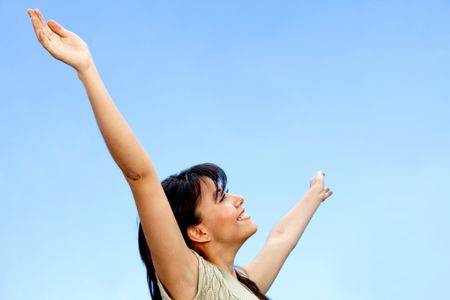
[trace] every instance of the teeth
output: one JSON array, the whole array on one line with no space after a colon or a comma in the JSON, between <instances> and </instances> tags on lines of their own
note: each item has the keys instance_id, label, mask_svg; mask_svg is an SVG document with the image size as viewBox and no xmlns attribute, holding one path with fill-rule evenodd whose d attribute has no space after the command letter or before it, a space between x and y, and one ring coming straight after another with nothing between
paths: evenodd
<instances>
[{"instance_id":1,"label":"teeth","mask_svg":"<svg viewBox=\"0 0 450 300\"><path fill-rule=\"evenodd\" d=\"M247 213L243 212L238 218L239 221L244 220L250 218L250 217Z\"/></svg>"}]
</instances>

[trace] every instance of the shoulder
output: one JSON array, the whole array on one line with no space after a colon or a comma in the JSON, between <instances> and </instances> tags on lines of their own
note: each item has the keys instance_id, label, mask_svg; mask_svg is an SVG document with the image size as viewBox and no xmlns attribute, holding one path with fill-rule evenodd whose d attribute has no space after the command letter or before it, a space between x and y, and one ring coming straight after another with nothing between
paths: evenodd
<instances>
[{"instance_id":1,"label":"shoulder","mask_svg":"<svg viewBox=\"0 0 450 300\"><path fill-rule=\"evenodd\" d=\"M198 255L191 254L192 258L195 262L196 267L192 272L191 276L193 279L189 281L178 281L177 285L172 285L172 287L168 287L160 278L158 272L155 272L156 277L157 281L157 285L160 291L163 300L170 300L174 298L179 299L183 299L187 298L192 299L192 298L197 299L197 297L193 297L198 294L199 290L198 286L200 283L199 279L201 275L199 274L200 260L198 259ZM192 252L196 254L193 250Z\"/></svg>"}]
</instances>

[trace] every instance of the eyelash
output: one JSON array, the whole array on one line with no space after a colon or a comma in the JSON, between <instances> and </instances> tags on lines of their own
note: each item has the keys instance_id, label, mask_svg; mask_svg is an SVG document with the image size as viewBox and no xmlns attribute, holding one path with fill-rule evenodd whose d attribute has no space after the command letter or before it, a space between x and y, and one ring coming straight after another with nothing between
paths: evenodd
<instances>
[{"instance_id":1,"label":"eyelash","mask_svg":"<svg viewBox=\"0 0 450 300\"><path fill-rule=\"evenodd\" d=\"M225 199L227 192L228 194L228 188L224 193L222 197L219 201L220 202L221 202Z\"/></svg>"}]
</instances>

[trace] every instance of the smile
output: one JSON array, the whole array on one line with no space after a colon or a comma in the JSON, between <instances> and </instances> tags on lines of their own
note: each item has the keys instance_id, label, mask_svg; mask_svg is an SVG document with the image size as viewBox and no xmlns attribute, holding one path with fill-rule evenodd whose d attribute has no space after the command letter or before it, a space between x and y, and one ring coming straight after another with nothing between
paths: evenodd
<instances>
[{"instance_id":1,"label":"smile","mask_svg":"<svg viewBox=\"0 0 450 300\"><path fill-rule=\"evenodd\" d=\"M238 221L242 221L245 220L250 219L250 216L246 213L245 212L245 208L240 214L237 219Z\"/></svg>"}]
</instances>

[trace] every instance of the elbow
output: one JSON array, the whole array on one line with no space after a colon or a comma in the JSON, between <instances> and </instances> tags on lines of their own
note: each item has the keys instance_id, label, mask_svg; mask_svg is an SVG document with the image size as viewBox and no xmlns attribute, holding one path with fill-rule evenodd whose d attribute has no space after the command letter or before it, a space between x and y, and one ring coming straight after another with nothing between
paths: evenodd
<instances>
[{"instance_id":1,"label":"elbow","mask_svg":"<svg viewBox=\"0 0 450 300\"><path fill-rule=\"evenodd\" d=\"M127 169L129 170L122 169L122 173L123 173L126 179L129 184L133 184L144 181L145 180L149 178L158 178L154 169L150 168L146 168L146 169L137 170L133 169L134 170Z\"/></svg>"},{"instance_id":2,"label":"elbow","mask_svg":"<svg viewBox=\"0 0 450 300\"><path fill-rule=\"evenodd\" d=\"M140 170L134 169L130 169L120 168L123 174L128 182L131 183L142 181L145 177L149 177L150 173L151 174L150 170L146 170L144 169Z\"/></svg>"},{"instance_id":3,"label":"elbow","mask_svg":"<svg viewBox=\"0 0 450 300\"><path fill-rule=\"evenodd\" d=\"M273 235L268 239L267 243L269 243L277 247L277 248L284 249L289 253L297 246L299 239L297 239L293 236L288 234L281 234L277 235Z\"/></svg>"},{"instance_id":4,"label":"elbow","mask_svg":"<svg viewBox=\"0 0 450 300\"><path fill-rule=\"evenodd\" d=\"M135 182L141 179L142 179L143 175L140 173L132 171L124 171L123 169L123 173L127 180L128 181Z\"/></svg>"}]
</instances>

